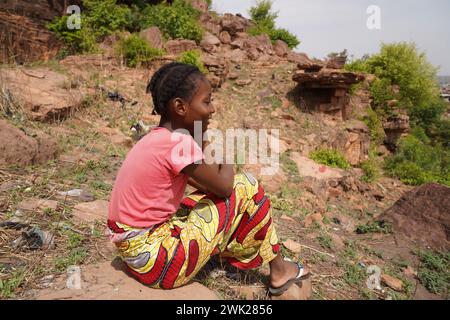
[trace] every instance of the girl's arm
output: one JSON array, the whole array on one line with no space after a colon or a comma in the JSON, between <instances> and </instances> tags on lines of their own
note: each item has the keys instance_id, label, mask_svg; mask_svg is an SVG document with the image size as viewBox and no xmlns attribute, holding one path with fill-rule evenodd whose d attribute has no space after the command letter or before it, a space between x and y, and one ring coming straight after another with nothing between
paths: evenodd
<instances>
[{"instance_id":1,"label":"girl's arm","mask_svg":"<svg viewBox=\"0 0 450 320\"><path fill-rule=\"evenodd\" d=\"M222 198L226 198L230 196L233 190L234 178L234 172L233 165L229 164L209 164L204 163L200 164L193 164L189 165L182 170L185 173L199 184L217 196Z\"/></svg>"},{"instance_id":2,"label":"girl's arm","mask_svg":"<svg viewBox=\"0 0 450 320\"><path fill-rule=\"evenodd\" d=\"M207 194L209 191L204 186L200 184L192 178L190 176L187 183L191 186L195 188L205 194Z\"/></svg>"}]
</instances>

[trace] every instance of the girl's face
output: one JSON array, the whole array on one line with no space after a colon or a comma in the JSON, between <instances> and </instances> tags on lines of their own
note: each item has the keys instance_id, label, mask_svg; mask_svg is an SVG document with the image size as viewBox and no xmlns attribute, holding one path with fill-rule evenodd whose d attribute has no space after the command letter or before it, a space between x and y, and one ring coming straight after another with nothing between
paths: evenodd
<instances>
[{"instance_id":1,"label":"girl's face","mask_svg":"<svg viewBox=\"0 0 450 320\"><path fill-rule=\"evenodd\" d=\"M199 81L197 85L197 90L190 102L187 104L186 111L184 118L184 122L187 129L192 133L194 132L194 122L197 121L201 122L202 128L202 132L206 131L213 113L216 112L211 100L212 98L211 86L209 82L205 79Z\"/></svg>"}]
</instances>

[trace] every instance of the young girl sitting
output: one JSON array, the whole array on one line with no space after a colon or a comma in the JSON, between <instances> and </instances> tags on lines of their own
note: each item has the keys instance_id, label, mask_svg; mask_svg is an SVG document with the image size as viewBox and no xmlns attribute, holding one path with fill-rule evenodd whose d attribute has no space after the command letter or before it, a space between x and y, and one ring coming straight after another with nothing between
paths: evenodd
<instances>
[{"instance_id":1,"label":"young girl sitting","mask_svg":"<svg viewBox=\"0 0 450 320\"><path fill-rule=\"evenodd\" d=\"M141 282L155 288L171 289L188 283L208 261L213 256L218 254L232 265L243 270L253 269L269 262L270 268L269 292L273 295L280 295L292 285L308 277L309 273L301 264L288 261L280 255L277 236L274 228L269 199L256 179L248 173L234 175L233 165L227 164L205 164L202 148L194 140L194 123L200 124L202 133L206 131L210 120L215 110L211 102L211 86L203 74L195 66L179 63L170 63L159 69L153 76L146 90L151 92L154 104L154 111L161 116L160 123L137 143L128 154L117 176L111 196L108 221L111 239L116 245L120 256L130 273ZM183 199L187 183L199 190Z\"/></svg>"}]
</instances>

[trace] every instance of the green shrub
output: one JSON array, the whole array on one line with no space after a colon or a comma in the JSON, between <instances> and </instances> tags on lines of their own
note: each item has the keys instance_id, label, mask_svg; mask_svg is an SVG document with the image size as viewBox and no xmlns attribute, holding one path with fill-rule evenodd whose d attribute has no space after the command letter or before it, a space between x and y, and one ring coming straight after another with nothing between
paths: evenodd
<instances>
[{"instance_id":1,"label":"green shrub","mask_svg":"<svg viewBox=\"0 0 450 320\"><path fill-rule=\"evenodd\" d=\"M46 26L51 31L53 31L60 40L64 41L72 52L94 52L98 50L96 42L117 30L123 30L129 27L131 22L131 10L126 6L116 4L117 0L83 0L82 3L84 8L81 17L81 28L72 30L68 29L67 24L68 16L57 17Z\"/></svg>"},{"instance_id":2,"label":"green shrub","mask_svg":"<svg viewBox=\"0 0 450 320\"><path fill-rule=\"evenodd\" d=\"M186 51L181 54L178 60L178 62L189 64L196 66L199 70L205 74L209 73L208 72L208 71L201 60L200 56L200 52L197 50L189 50L191 51Z\"/></svg>"},{"instance_id":3,"label":"green shrub","mask_svg":"<svg viewBox=\"0 0 450 320\"><path fill-rule=\"evenodd\" d=\"M385 168L390 175L397 177L404 183L412 185L419 185L424 183L433 182L441 183L450 186L450 151L438 145L427 144L427 137L422 137L422 141L414 135L410 135L400 140L397 154L385 160ZM423 133L423 131L417 130L418 131Z\"/></svg>"},{"instance_id":4,"label":"green shrub","mask_svg":"<svg viewBox=\"0 0 450 320\"><path fill-rule=\"evenodd\" d=\"M392 226L389 222L382 220L380 221L376 221L372 222L362 225L358 225L356 229L356 233L360 234L375 233L386 233L384 234L392 233Z\"/></svg>"},{"instance_id":5,"label":"green shrub","mask_svg":"<svg viewBox=\"0 0 450 320\"><path fill-rule=\"evenodd\" d=\"M283 28L281 28L270 31L269 36L274 43L277 40L281 40L285 42L288 46L288 47L292 49L297 47L300 43L300 42L296 36L287 30Z\"/></svg>"},{"instance_id":6,"label":"green shrub","mask_svg":"<svg viewBox=\"0 0 450 320\"><path fill-rule=\"evenodd\" d=\"M143 19L141 23L141 27L144 28L152 26L157 26L165 36L167 38L171 38L176 39L180 38L189 39L200 42L203 36L203 30L198 22L198 18L201 13L189 4L182 0L175 0L172 5L170 5L163 3L156 5L148 5L143 11Z\"/></svg>"},{"instance_id":7,"label":"green shrub","mask_svg":"<svg viewBox=\"0 0 450 320\"><path fill-rule=\"evenodd\" d=\"M117 5L117 0L83 0L84 9L83 22L93 30L96 36L101 38L111 34L117 30L123 30L130 26L131 18L131 11L129 7L121 5Z\"/></svg>"},{"instance_id":8,"label":"green shrub","mask_svg":"<svg viewBox=\"0 0 450 320\"><path fill-rule=\"evenodd\" d=\"M433 121L440 118L445 109L439 96L439 88L436 75L438 70L428 62L425 54L419 51L414 43L399 42L391 44L382 44L380 52L371 56L364 56L361 60L356 60L344 66L348 71L368 72L376 75L378 79L371 84L371 91L374 97L374 104L376 108L379 107L386 108L386 101L394 99L399 99L399 106L408 111L411 118L417 124ZM400 88L398 95L395 95L390 87L392 85L396 85Z\"/></svg>"},{"instance_id":9,"label":"green shrub","mask_svg":"<svg viewBox=\"0 0 450 320\"><path fill-rule=\"evenodd\" d=\"M449 286L450 280L450 272L449 268L450 258L450 253L440 252L426 251L420 254L421 266L418 273L418 277L420 281L429 291L433 293L438 294L448 293Z\"/></svg>"},{"instance_id":10,"label":"green shrub","mask_svg":"<svg viewBox=\"0 0 450 320\"><path fill-rule=\"evenodd\" d=\"M287 43L290 49L292 49L298 46L300 42L296 36L285 29L281 28L276 28L275 20L278 18L278 14L272 11L272 0L258 0L255 6L254 6L249 9L249 13L251 17L255 24L248 32L254 36L266 33L271 39L273 43L277 40L281 40Z\"/></svg>"},{"instance_id":11,"label":"green shrub","mask_svg":"<svg viewBox=\"0 0 450 320\"><path fill-rule=\"evenodd\" d=\"M348 169L352 167L350 165L347 161L342 154L335 150L331 149L320 149L315 151L310 154L310 158L315 161L319 163L324 164L328 166L333 167L344 169Z\"/></svg>"},{"instance_id":12,"label":"green shrub","mask_svg":"<svg viewBox=\"0 0 450 320\"><path fill-rule=\"evenodd\" d=\"M163 55L164 53L162 50L150 47L147 41L146 41L135 34L133 34L127 38L120 40L118 44L117 50L119 54L123 55L127 65L131 67L135 67L152 60Z\"/></svg>"},{"instance_id":13,"label":"green shrub","mask_svg":"<svg viewBox=\"0 0 450 320\"><path fill-rule=\"evenodd\" d=\"M361 169L363 170L364 174L361 178L363 181L371 183L378 179L380 175L380 170L376 162L373 158L361 163Z\"/></svg>"},{"instance_id":14,"label":"green shrub","mask_svg":"<svg viewBox=\"0 0 450 320\"><path fill-rule=\"evenodd\" d=\"M62 17L56 18L51 22L47 26L48 29L56 34L56 37L65 43L71 53L82 52L90 53L95 52L98 50L94 33L88 25L84 25L79 29L69 30L67 27L67 22L68 16L64 16Z\"/></svg>"},{"instance_id":15,"label":"green shrub","mask_svg":"<svg viewBox=\"0 0 450 320\"><path fill-rule=\"evenodd\" d=\"M367 125L370 131L371 141L371 147L372 151L376 149L377 146L383 143L385 136L385 134L380 117L378 115L372 108L368 108L367 110L367 114L363 117L362 121Z\"/></svg>"}]
</instances>

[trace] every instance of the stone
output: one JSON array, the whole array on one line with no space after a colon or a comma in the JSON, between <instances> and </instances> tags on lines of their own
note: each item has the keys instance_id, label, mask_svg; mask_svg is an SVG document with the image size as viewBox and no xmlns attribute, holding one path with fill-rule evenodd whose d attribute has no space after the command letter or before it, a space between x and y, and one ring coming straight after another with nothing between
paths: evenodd
<instances>
[{"instance_id":1,"label":"stone","mask_svg":"<svg viewBox=\"0 0 450 320\"><path fill-rule=\"evenodd\" d=\"M252 23L248 20L239 15L234 15L229 13L225 13L220 21L220 26L221 24L222 31L226 31L232 36L236 35L236 33L241 32L245 32L248 28L252 26Z\"/></svg>"},{"instance_id":2,"label":"stone","mask_svg":"<svg viewBox=\"0 0 450 320\"><path fill-rule=\"evenodd\" d=\"M221 33L220 31L219 37L220 41L224 44L231 44L231 35L226 31L222 31Z\"/></svg>"},{"instance_id":3,"label":"stone","mask_svg":"<svg viewBox=\"0 0 450 320\"><path fill-rule=\"evenodd\" d=\"M230 72L228 75L228 79L232 80L236 80L239 76L238 74L234 72Z\"/></svg>"},{"instance_id":4,"label":"stone","mask_svg":"<svg viewBox=\"0 0 450 320\"><path fill-rule=\"evenodd\" d=\"M401 235L415 242L422 247L431 247L437 250L450 250L450 242L448 236L448 230L450 230L450 188L446 186L435 183L428 183L407 192L388 209L377 218L392 223L393 232L397 235Z\"/></svg>"},{"instance_id":5,"label":"stone","mask_svg":"<svg viewBox=\"0 0 450 320\"><path fill-rule=\"evenodd\" d=\"M12 98L24 108L24 112L33 120L49 122L61 120L69 116L82 105L83 97L79 89L72 88L70 79L64 75L46 68L38 68L34 69L24 68L13 68L15 69L2 68L0 71L0 77L11 94Z\"/></svg>"},{"instance_id":6,"label":"stone","mask_svg":"<svg viewBox=\"0 0 450 320\"><path fill-rule=\"evenodd\" d=\"M395 151L399 140L400 139L408 134L410 130L409 117L408 115L399 114L397 115L390 116L387 120L383 122L383 128L386 134L385 139L385 144L390 151Z\"/></svg>"},{"instance_id":7,"label":"stone","mask_svg":"<svg viewBox=\"0 0 450 320\"><path fill-rule=\"evenodd\" d=\"M237 80L236 83L238 86L246 86L252 83L252 80L250 79L241 79L243 80Z\"/></svg>"},{"instance_id":8,"label":"stone","mask_svg":"<svg viewBox=\"0 0 450 320\"><path fill-rule=\"evenodd\" d=\"M299 254L301 251L301 245L298 243L290 239L289 239L285 241L284 240L283 245L292 252L296 254Z\"/></svg>"},{"instance_id":9,"label":"stone","mask_svg":"<svg viewBox=\"0 0 450 320\"><path fill-rule=\"evenodd\" d=\"M170 290L154 289L140 283L129 275L126 271L124 264L118 258L111 262L104 262L91 265L81 266L81 289L68 289L66 284L67 278L65 273L55 279L51 287L37 292L34 298L37 300L220 300L215 293L199 283L193 282L184 286Z\"/></svg>"},{"instance_id":10,"label":"stone","mask_svg":"<svg viewBox=\"0 0 450 320\"><path fill-rule=\"evenodd\" d=\"M274 300L309 300L311 296L312 288L311 279L305 279L307 280L303 280L300 284L294 284L290 286L288 290L280 296L272 296L271 299Z\"/></svg>"},{"instance_id":11,"label":"stone","mask_svg":"<svg viewBox=\"0 0 450 320\"><path fill-rule=\"evenodd\" d=\"M284 220L290 223L296 223L296 220L289 216L283 214L280 218L282 220Z\"/></svg>"},{"instance_id":12,"label":"stone","mask_svg":"<svg viewBox=\"0 0 450 320\"><path fill-rule=\"evenodd\" d=\"M197 48L195 41L183 39L179 39L175 40L168 40L164 46L168 54L173 55L177 55L183 52L192 50Z\"/></svg>"},{"instance_id":13,"label":"stone","mask_svg":"<svg viewBox=\"0 0 450 320\"><path fill-rule=\"evenodd\" d=\"M140 32L140 36L148 42L150 46L154 48L161 49L163 48L163 37L161 32L159 28L155 26L145 29Z\"/></svg>"},{"instance_id":14,"label":"stone","mask_svg":"<svg viewBox=\"0 0 450 320\"><path fill-rule=\"evenodd\" d=\"M211 53L213 53L214 52L216 48L221 42L216 36L206 31L200 43L200 47L205 51Z\"/></svg>"},{"instance_id":15,"label":"stone","mask_svg":"<svg viewBox=\"0 0 450 320\"><path fill-rule=\"evenodd\" d=\"M319 224L322 228L324 225L323 220L323 216L319 213L316 213L308 215L305 219L304 218L303 224L305 228L309 228L314 222Z\"/></svg>"},{"instance_id":16,"label":"stone","mask_svg":"<svg viewBox=\"0 0 450 320\"><path fill-rule=\"evenodd\" d=\"M22 201L18 204L18 210L29 211L43 210L47 209L56 210L58 206L58 201L45 199L31 198L30 199L26 199Z\"/></svg>"},{"instance_id":17,"label":"stone","mask_svg":"<svg viewBox=\"0 0 450 320\"><path fill-rule=\"evenodd\" d=\"M329 167L319 164L308 158L301 156L301 154L297 152L291 152L291 158L297 165L300 176L307 177L311 177L315 178L319 180L326 180L335 178L339 178L343 177L344 170Z\"/></svg>"},{"instance_id":18,"label":"stone","mask_svg":"<svg viewBox=\"0 0 450 320\"><path fill-rule=\"evenodd\" d=\"M390 276L386 274L382 274L381 277L381 282L392 289L399 292L403 291L403 282L400 280L394 277Z\"/></svg>"},{"instance_id":19,"label":"stone","mask_svg":"<svg viewBox=\"0 0 450 320\"><path fill-rule=\"evenodd\" d=\"M209 80L209 77L216 77L219 79L211 79L216 81L215 85L211 85L215 89L219 87L226 81L229 71L229 65L226 58L208 54L204 54L202 60L204 65L208 70L209 72L207 76Z\"/></svg>"},{"instance_id":20,"label":"stone","mask_svg":"<svg viewBox=\"0 0 450 320\"><path fill-rule=\"evenodd\" d=\"M284 41L280 40L276 40L274 45L273 48L274 51L277 56L282 57L287 57L289 51L289 47L288 46Z\"/></svg>"},{"instance_id":21,"label":"stone","mask_svg":"<svg viewBox=\"0 0 450 320\"><path fill-rule=\"evenodd\" d=\"M74 218L83 222L92 223L96 221L100 221L104 222L107 220L109 207L109 202L104 200L95 200L97 201L80 203L75 206L72 213Z\"/></svg>"},{"instance_id":22,"label":"stone","mask_svg":"<svg viewBox=\"0 0 450 320\"><path fill-rule=\"evenodd\" d=\"M371 142L370 131L368 127L361 121L351 120L346 125L345 130L339 131L335 137L334 141L331 144L332 148L338 151L343 154L344 158L352 165L357 165L367 160Z\"/></svg>"},{"instance_id":23,"label":"stone","mask_svg":"<svg viewBox=\"0 0 450 320\"><path fill-rule=\"evenodd\" d=\"M23 131L17 128L5 120L0 119L0 165L14 164L23 166L28 165L43 164L57 157L57 143L46 134L39 132L34 134L33 137L28 135Z\"/></svg>"},{"instance_id":24,"label":"stone","mask_svg":"<svg viewBox=\"0 0 450 320\"><path fill-rule=\"evenodd\" d=\"M201 14L199 19L200 23L206 31L210 32L218 37L221 31L220 20L219 16L214 15L209 12L206 12Z\"/></svg>"}]
</instances>

